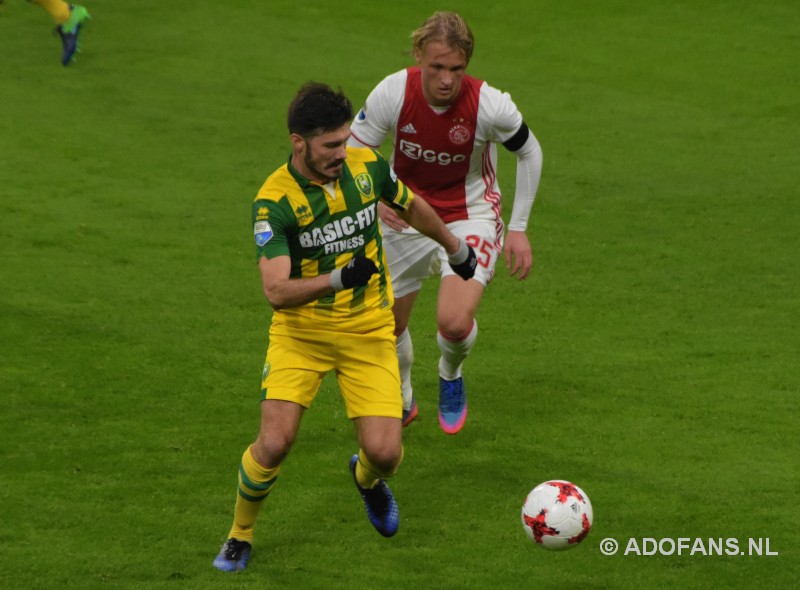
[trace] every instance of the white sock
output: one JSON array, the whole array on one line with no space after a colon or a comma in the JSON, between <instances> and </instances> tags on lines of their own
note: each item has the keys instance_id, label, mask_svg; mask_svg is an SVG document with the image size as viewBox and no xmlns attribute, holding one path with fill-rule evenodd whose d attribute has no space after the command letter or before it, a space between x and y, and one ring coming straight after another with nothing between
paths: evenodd
<instances>
[{"instance_id":1,"label":"white sock","mask_svg":"<svg viewBox=\"0 0 800 590\"><path fill-rule=\"evenodd\" d=\"M462 372L461 367L464 360L468 355L476 340L478 331L477 321L474 320L471 329L459 340L450 340L446 338L439 331L437 334L437 341L442 354L439 361L439 374L443 379L451 381L460 377Z\"/></svg>"},{"instance_id":2,"label":"white sock","mask_svg":"<svg viewBox=\"0 0 800 590\"><path fill-rule=\"evenodd\" d=\"M409 330L406 328L400 335L396 337L396 349L399 365L403 403L403 410L411 410L413 391L411 381L411 368L414 360L413 345Z\"/></svg>"}]
</instances>

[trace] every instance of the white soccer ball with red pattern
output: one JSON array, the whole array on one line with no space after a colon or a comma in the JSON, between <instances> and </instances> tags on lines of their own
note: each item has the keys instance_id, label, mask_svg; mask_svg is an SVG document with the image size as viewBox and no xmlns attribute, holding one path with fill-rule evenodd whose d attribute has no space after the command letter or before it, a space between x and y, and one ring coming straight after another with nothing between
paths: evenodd
<instances>
[{"instance_id":1,"label":"white soccer ball with red pattern","mask_svg":"<svg viewBox=\"0 0 800 590\"><path fill-rule=\"evenodd\" d=\"M584 491L571 482L560 480L553 480L539 484L528 494L522 507L522 525L529 539L539 546L552 550L564 550L576 546L589 534L593 521L593 512L591 503Z\"/></svg>"}]
</instances>

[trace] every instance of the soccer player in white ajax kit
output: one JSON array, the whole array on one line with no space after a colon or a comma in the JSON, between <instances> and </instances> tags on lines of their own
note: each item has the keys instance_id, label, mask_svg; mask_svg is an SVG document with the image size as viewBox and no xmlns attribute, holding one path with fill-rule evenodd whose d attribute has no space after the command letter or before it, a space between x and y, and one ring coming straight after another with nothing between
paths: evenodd
<instances>
[{"instance_id":1,"label":"soccer player in white ajax kit","mask_svg":"<svg viewBox=\"0 0 800 590\"><path fill-rule=\"evenodd\" d=\"M436 273L441 276L437 306L438 342L441 353L439 364L439 423L446 434L455 434L463 427L467 414L467 402L461 366L476 341L478 329L475 317L486 286L490 282L501 251L510 274L524 280L532 267L532 254L526 228L541 174L542 150L510 96L465 73L474 49L473 34L461 16L451 12L435 12L412 34L413 54L418 65L389 75L374 88L352 125L349 145L379 148L390 133L393 139L391 162L399 178L434 208L453 233L468 242L478 254L478 266L474 277L466 282L454 275L443 249L435 242L411 228L386 206L378 207L395 297L396 344L402 381L404 426L418 415L411 384L412 343L408 328L410 315L423 280ZM517 156L516 190L505 240L497 172L497 143Z\"/></svg>"}]
</instances>

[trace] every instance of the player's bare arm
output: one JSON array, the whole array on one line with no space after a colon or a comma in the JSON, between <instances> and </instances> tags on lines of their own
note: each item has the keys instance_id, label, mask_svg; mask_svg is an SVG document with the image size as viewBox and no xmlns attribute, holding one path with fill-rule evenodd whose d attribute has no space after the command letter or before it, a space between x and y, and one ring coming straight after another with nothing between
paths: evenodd
<instances>
[{"instance_id":1,"label":"player's bare arm","mask_svg":"<svg viewBox=\"0 0 800 590\"><path fill-rule=\"evenodd\" d=\"M401 232L409 227L409 224L399 217L396 211L379 201L378 208L378 214L380 218L387 226L396 231Z\"/></svg>"},{"instance_id":2,"label":"player's bare arm","mask_svg":"<svg viewBox=\"0 0 800 590\"><path fill-rule=\"evenodd\" d=\"M337 269L330 273L308 278L290 278L291 260L289 256L278 256L272 259L262 256L259 261L264 294L274 309L298 307L335 291L365 286L378 270L373 261L363 256L354 256L345 267Z\"/></svg>"},{"instance_id":3,"label":"player's bare arm","mask_svg":"<svg viewBox=\"0 0 800 590\"><path fill-rule=\"evenodd\" d=\"M418 197L412 200L409 208L405 211L397 211L397 215L410 226L413 227L421 233L431 238L443 246L448 255L454 254L458 251L460 244L460 240L448 230L444 223L438 215L428 203L423 198Z\"/></svg>"},{"instance_id":4,"label":"player's bare arm","mask_svg":"<svg viewBox=\"0 0 800 590\"><path fill-rule=\"evenodd\" d=\"M335 292L331 285L329 273L309 278L297 279L290 278L291 260L289 256L277 256L271 259L262 256L258 263L261 275L263 291L266 298L274 309L297 307L318 299L323 296Z\"/></svg>"},{"instance_id":5,"label":"player's bare arm","mask_svg":"<svg viewBox=\"0 0 800 590\"><path fill-rule=\"evenodd\" d=\"M420 198L416 198L410 202L409 208L405 211L398 213L404 220L421 233L431 238L444 247L445 251L448 255L448 260L453 271L463 279L468 280L474 276L477 263L477 258L473 248L464 241L452 234L438 215L429 204Z\"/></svg>"}]
</instances>

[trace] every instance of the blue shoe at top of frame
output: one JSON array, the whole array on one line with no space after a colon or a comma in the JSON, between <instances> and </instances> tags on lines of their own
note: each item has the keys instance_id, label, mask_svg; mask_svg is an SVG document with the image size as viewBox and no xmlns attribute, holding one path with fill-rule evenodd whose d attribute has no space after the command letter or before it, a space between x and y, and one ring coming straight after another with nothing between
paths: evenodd
<instances>
[{"instance_id":1,"label":"blue shoe at top of frame","mask_svg":"<svg viewBox=\"0 0 800 590\"><path fill-rule=\"evenodd\" d=\"M467 403L465 390L463 380L463 376L451 381L440 377L439 382L439 408L438 412L439 422L442 429L446 434L456 434L463 428L467 415Z\"/></svg>"},{"instance_id":2,"label":"blue shoe at top of frame","mask_svg":"<svg viewBox=\"0 0 800 590\"><path fill-rule=\"evenodd\" d=\"M61 37L62 45L62 65L66 66L73 60L75 53L79 51L78 44L78 37L81 29L85 22L91 18L85 7L78 5L70 5L70 16L68 20L62 24L55 28L55 32Z\"/></svg>"},{"instance_id":3,"label":"blue shoe at top of frame","mask_svg":"<svg viewBox=\"0 0 800 590\"><path fill-rule=\"evenodd\" d=\"M251 553L251 544L245 541L229 538L222 547L220 551L214 560L213 565L216 569L227 572L237 572L245 569Z\"/></svg>"},{"instance_id":4,"label":"blue shoe at top of frame","mask_svg":"<svg viewBox=\"0 0 800 590\"><path fill-rule=\"evenodd\" d=\"M364 502L369 521L378 532L386 538L395 535L399 527L399 508L389 487L384 479L380 479L374 487L370 489L360 487L356 477L356 465L358 461L358 455L353 455L350 460L349 467L355 484Z\"/></svg>"}]
</instances>

